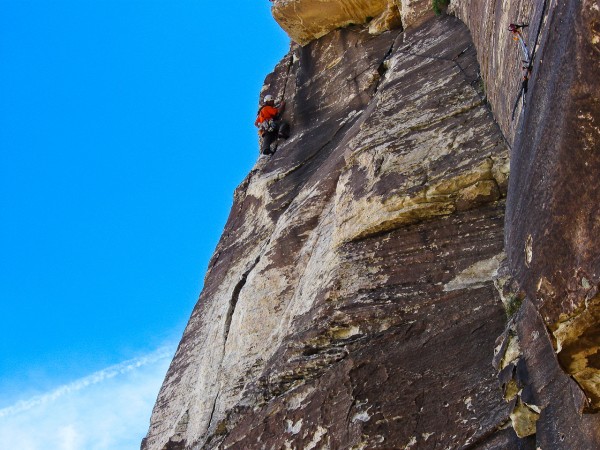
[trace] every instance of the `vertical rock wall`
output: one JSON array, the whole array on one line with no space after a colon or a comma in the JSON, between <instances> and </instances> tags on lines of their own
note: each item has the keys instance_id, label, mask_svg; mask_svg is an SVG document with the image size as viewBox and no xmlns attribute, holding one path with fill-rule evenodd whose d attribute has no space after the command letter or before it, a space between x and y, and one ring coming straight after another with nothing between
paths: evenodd
<instances>
[{"instance_id":1,"label":"vertical rock wall","mask_svg":"<svg viewBox=\"0 0 600 450\"><path fill-rule=\"evenodd\" d=\"M238 448L400 448L563 449L599 447L597 376L598 257L594 205L598 204L598 75L599 10L597 2L453 0L449 8L471 28L473 39L462 23L451 17L434 19L424 0L396 1L405 29L370 35L367 27L353 26L295 46L267 79L264 91L286 99L292 134L272 158L262 158L236 191L233 209L206 276L205 286L159 395L142 449ZM508 22L530 20L525 40L537 53L526 109L512 122L510 115L519 80L517 47L507 34ZM510 184L508 180L508 142L512 146ZM276 0L275 7L301 2ZM486 99L494 112L499 128L488 111ZM513 316L506 325L505 309Z\"/></svg>"},{"instance_id":2,"label":"vertical rock wall","mask_svg":"<svg viewBox=\"0 0 600 450\"><path fill-rule=\"evenodd\" d=\"M600 326L598 287L600 271L599 222L596 207L600 202L600 188L597 175L600 170L600 91L597 80L600 74L600 2L590 1L524 0L511 2L455 0L450 8L471 28L493 112L512 147L505 236L508 258L499 283L505 302L516 314L499 342L503 349L517 349L497 364L506 395L525 418L521 423L523 433L536 432L537 446L545 449L600 448L600 424L597 412L600 405ZM525 110L519 109L516 120L511 121L511 111L519 82L519 51L508 35L508 26L510 22L530 23L524 31L526 43L535 55L534 64ZM538 423L528 432L525 422ZM509 393L511 386L521 391L519 395ZM533 410L521 406L535 405Z\"/></svg>"},{"instance_id":3,"label":"vertical rock wall","mask_svg":"<svg viewBox=\"0 0 600 450\"><path fill-rule=\"evenodd\" d=\"M502 258L504 205L508 172L508 149L482 98L475 52L466 27L451 17L427 23L409 33L388 32L374 38L363 27L338 30L301 48L296 45L268 79L264 91L287 98L292 134L271 159L263 158L236 192L234 208L209 269L204 290L159 395L145 449L190 448L384 448L420 445L458 446L496 441L507 446L517 438L512 430L498 431L508 420L509 409L499 392L491 363L494 340L504 329L505 315L491 280Z\"/></svg>"},{"instance_id":4,"label":"vertical rock wall","mask_svg":"<svg viewBox=\"0 0 600 450\"><path fill-rule=\"evenodd\" d=\"M514 0L508 1L486 0L453 0L450 4L449 11L461 19L470 29L478 54L482 77L486 88L486 95L496 119L508 141L512 144L520 121L512 119L512 111L520 85L520 80L522 53L508 28L510 23L525 23L530 25L523 29L524 41L536 59L536 64L531 85L534 86L538 69L544 63L538 51L544 42L553 36L548 31L547 19L557 4L556 0ZM519 109L519 116L523 112Z\"/></svg>"}]
</instances>

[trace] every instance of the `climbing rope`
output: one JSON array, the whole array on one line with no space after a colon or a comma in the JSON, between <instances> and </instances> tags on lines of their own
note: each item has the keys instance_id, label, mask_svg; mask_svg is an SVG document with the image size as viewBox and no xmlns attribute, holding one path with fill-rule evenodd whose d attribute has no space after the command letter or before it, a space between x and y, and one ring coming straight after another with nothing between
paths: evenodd
<instances>
[{"instance_id":1,"label":"climbing rope","mask_svg":"<svg viewBox=\"0 0 600 450\"><path fill-rule=\"evenodd\" d=\"M533 68L533 66L541 32L542 24L546 13L548 0L544 0L540 17L535 35L535 40L533 44L533 51L531 54L523 38L522 29L529 26L529 24L519 24L511 23L508 28L511 32L514 40L518 42L523 56L521 69L522 71L522 79L518 94L512 110L512 121L515 117L515 113L520 101L522 102L522 109L524 110L526 103L526 96L528 88L528 84Z\"/></svg>"},{"instance_id":2,"label":"climbing rope","mask_svg":"<svg viewBox=\"0 0 600 450\"><path fill-rule=\"evenodd\" d=\"M516 110L520 101L522 101L522 107L524 110L525 106L526 95L528 88L528 83L532 70L532 59L528 48L524 41L523 35L521 31L524 28L528 26L528 24L517 24L511 23L508 30L512 32L514 41L519 42L522 54L522 63L521 67L522 73L522 79L518 94L512 110L512 120L514 120Z\"/></svg>"}]
</instances>

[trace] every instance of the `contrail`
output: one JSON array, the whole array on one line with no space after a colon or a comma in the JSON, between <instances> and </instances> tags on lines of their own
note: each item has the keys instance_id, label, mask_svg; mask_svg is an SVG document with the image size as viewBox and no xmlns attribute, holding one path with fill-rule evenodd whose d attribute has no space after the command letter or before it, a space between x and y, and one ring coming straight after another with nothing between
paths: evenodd
<instances>
[{"instance_id":1,"label":"contrail","mask_svg":"<svg viewBox=\"0 0 600 450\"><path fill-rule=\"evenodd\" d=\"M19 401L13 405L0 410L0 419L9 416L26 411L31 409L54 401L61 397L70 393L79 391L89 386L97 384L120 375L128 373L147 365L153 364L173 356L174 351L174 347L170 346L166 346L158 349L150 354L123 362L94 373L90 375L60 387L48 393L33 397L29 399Z\"/></svg>"}]
</instances>

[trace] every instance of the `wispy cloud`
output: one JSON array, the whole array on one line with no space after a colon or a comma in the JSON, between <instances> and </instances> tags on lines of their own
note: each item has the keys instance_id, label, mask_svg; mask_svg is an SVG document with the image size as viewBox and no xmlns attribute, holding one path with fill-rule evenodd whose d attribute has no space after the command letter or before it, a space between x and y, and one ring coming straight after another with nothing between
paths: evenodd
<instances>
[{"instance_id":1,"label":"wispy cloud","mask_svg":"<svg viewBox=\"0 0 600 450\"><path fill-rule=\"evenodd\" d=\"M13 448L23 450L126 450L139 448L139 443L148 427L151 410L169 362L174 352L174 346L162 347L150 354L102 370L41 395L20 401L0 410L0 442L3 448Z\"/></svg>"}]
</instances>

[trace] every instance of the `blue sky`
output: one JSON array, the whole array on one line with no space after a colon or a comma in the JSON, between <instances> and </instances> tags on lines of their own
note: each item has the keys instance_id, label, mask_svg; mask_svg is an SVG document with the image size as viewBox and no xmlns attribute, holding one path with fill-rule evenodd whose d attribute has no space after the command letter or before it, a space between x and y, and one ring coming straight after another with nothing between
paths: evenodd
<instances>
[{"instance_id":1,"label":"blue sky","mask_svg":"<svg viewBox=\"0 0 600 450\"><path fill-rule=\"evenodd\" d=\"M201 290L204 273L230 209L234 189L253 166L258 152L253 122L262 81L288 49L289 39L271 18L268 1L208 2L197 0L0 0L0 304L0 442L26 430L28 419L40 430L47 416L49 429L63 429L66 437L54 447L21 447L35 449L135 448L146 430L152 404L172 353ZM123 391L133 398L139 390L140 400L124 443L90 444L94 430L58 426L55 407L78 411L98 396ZM90 384L82 381L107 370L113 375ZM123 373L113 369L132 363L134 368Z\"/></svg>"}]
</instances>

